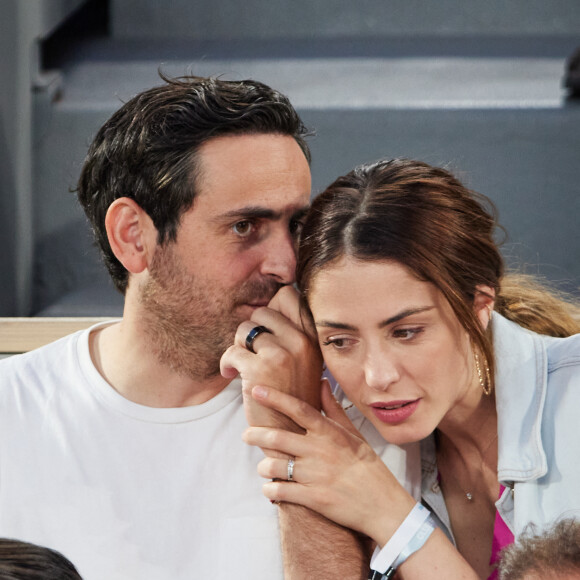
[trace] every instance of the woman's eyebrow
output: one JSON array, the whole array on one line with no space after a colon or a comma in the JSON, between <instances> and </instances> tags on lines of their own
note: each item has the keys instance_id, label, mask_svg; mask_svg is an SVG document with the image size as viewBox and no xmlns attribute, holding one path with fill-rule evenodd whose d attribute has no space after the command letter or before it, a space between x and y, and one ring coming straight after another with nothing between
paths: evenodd
<instances>
[{"instance_id":1,"label":"woman's eyebrow","mask_svg":"<svg viewBox=\"0 0 580 580\"><path fill-rule=\"evenodd\" d=\"M419 307L407 309L391 317L384 321L379 324L379 329L389 325L394 323L409 316L419 313L431 310L435 307L431 305L432 306Z\"/></svg>"},{"instance_id":2,"label":"woman's eyebrow","mask_svg":"<svg viewBox=\"0 0 580 580\"><path fill-rule=\"evenodd\" d=\"M379 323L379 328L383 328L398 321L414 314L415 314L431 310L435 307L431 305L432 306L419 307L407 309ZM357 331L358 329L356 326L344 323L325 320L315 321L315 327L331 328L341 330Z\"/></svg>"},{"instance_id":3,"label":"woman's eyebrow","mask_svg":"<svg viewBox=\"0 0 580 580\"><path fill-rule=\"evenodd\" d=\"M318 327L331 328L343 330L347 330L356 331L357 329L356 327L348 324L341 323L323 320L319 321L315 321L315 326Z\"/></svg>"}]
</instances>

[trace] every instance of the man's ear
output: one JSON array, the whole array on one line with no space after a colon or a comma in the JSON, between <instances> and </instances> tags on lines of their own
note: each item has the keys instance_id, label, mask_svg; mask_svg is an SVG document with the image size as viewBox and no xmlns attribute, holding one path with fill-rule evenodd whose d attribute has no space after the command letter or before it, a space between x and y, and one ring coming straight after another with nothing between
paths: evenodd
<instances>
[{"instance_id":1,"label":"man's ear","mask_svg":"<svg viewBox=\"0 0 580 580\"><path fill-rule=\"evenodd\" d=\"M116 257L130 273L137 274L148 268L157 244L157 230L148 214L133 200L129 198L123 197L115 200L108 209L105 220L105 225L109 242L112 250Z\"/></svg>"},{"instance_id":2,"label":"man's ear","mask_svg":"<svg viewBox=\"0 0 580 580\"><path fill-rule=\"evenodd\" d=\"M491 318L491 314L494 308L495 298L495 290L489 286L483 285L477 285L474 297L474 311L483 329L487 329L489 322Z\"/></svg>"}]
</instances>

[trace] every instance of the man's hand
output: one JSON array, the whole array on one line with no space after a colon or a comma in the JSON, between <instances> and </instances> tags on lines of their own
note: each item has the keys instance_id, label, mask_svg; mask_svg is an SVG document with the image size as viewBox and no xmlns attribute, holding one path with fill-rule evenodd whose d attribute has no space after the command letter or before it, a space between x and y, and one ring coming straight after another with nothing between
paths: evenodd
<instances>
[{"instance_id":1,"label":"man's hand","mask_svg":"<svg viewBox=\"0 0 580 580\"><path fill-rule=\"evenodd\" d=\"M241 323L236 333L234 344L223 355L221 361L221 372L224 377L232 378L239 373L241 379L245 406L248 423L253 426L270 426L286 428L296 431L302 431L291 420L277 412L259 405L251 396L251 391L254 386L267 386L295 396L311 404L315 409L320 409L320 380L322 373L322 358L313 329L306 318L302 319L297 293L292 286L284 286L273 298L268 307L258 309L253 313L251 320ZM253 344L254 354L245 347L246 338L251 329L259 325L265 326L271 332L258 335Z\"/></svg>"},{"instance_id":2,"label":"man's hand","mask_svg":"<svg viewBox=\"0 0 580 580\"><path fill-rule=\"evenodd\" d=\"M287 416L256 401L251 393L254 386L266 386L292 395L310 404L312 414L321 409L321 392L322 358L314 330L306 317L302 321L297 292L287 285L281 289L266 308L256 309L251 320L241 324L236 334L235 344L224 353L221 360L221 372L224 377L233 378L239 373L242 381L246 414L249 425L257 427L275 427L300 433L305 431ZM350 580L366 578L370 557L369 545L359 534L334 523L317 513L300 505L282 502L279 507L280 525L285 579L292 580L344 578ZM272 332L258 334L252 346L255 354L245 348L246 337L252 328L263 325ZM288 459L290 455L262 448L267 457Z\"/></svg>"}]
</instances>

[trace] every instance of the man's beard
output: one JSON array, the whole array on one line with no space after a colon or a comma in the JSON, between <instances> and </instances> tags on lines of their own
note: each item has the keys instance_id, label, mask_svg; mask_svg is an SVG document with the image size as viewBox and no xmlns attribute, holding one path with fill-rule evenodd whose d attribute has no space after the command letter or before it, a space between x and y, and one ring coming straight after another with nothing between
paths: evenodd
<instances>
[{"instance_id":1,"label":"man's beard","mask_svg":"<svg viewBox=\"0 0 580 580\"><path fill-rule=\"evenodd\" d=\"M220 373L219 363L222 354L233 342L238 325L245 319L235 312L236 307L251 302L269 300L282 285L271 280L247 280L236 288L221 288L204 278L202 274L195 276L187 272L170 244L157 249L152 261L149 280L141 287L140 300L144 308L142 321L154 351L160 363L169 367L174 371L197 381L211 379Z\"/></svg>"}]
</instances>

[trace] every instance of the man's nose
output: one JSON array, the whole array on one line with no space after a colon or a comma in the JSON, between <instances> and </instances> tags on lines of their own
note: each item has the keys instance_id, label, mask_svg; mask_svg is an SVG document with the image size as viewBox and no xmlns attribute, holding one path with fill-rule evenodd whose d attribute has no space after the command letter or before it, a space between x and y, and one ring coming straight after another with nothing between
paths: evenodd
<instances>
[{"instance_id":1,"label":"man's nose","mask_svg":"<svg viewBox=\"0 0 580 580\"><path fill-rule=\"evenodd\" d=\"M295 278L297 245L296 240L288 230L284 232L278 232L272 235L269 243L265 244L261 272L265 276L269 276L275 278L277 282L284 284L290 284L294 282Z\"/></svg>"}]
</instances>

